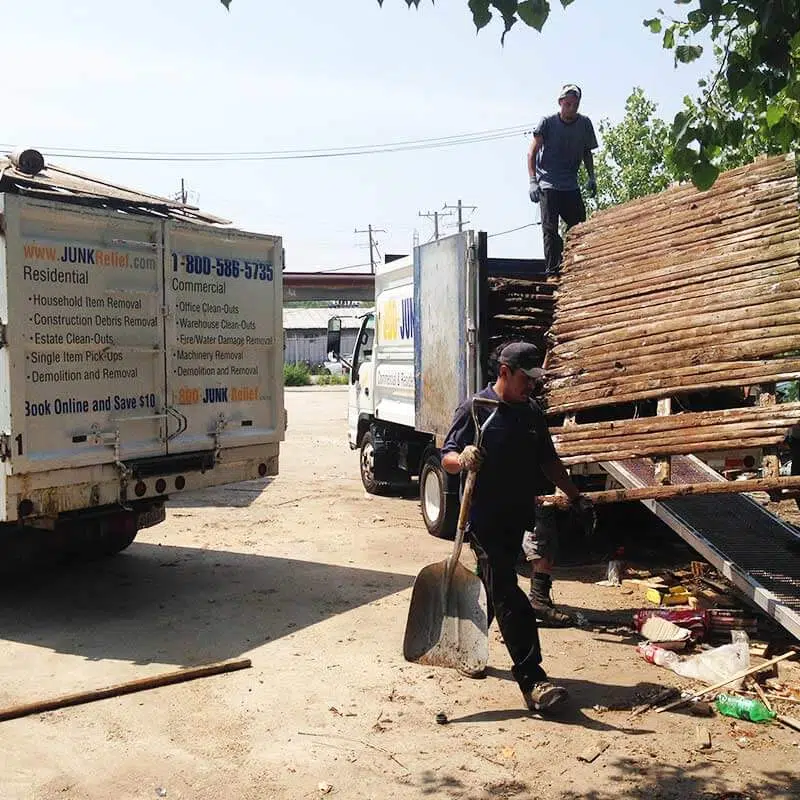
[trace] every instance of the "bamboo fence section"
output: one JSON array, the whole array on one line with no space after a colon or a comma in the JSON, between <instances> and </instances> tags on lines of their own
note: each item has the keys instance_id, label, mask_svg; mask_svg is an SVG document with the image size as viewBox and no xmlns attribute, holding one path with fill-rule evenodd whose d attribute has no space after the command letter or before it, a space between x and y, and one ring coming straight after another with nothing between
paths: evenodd
<instances>
[{"instance_id":1,"label":"bamboo fence section","mask_svg":"<svg viewBox=\"0 0 800 800\"><path fill-rule=\"evenodd\" d=\"M796 378L800 346L795 313L800 303L800 248L797 177L794 157L780 156L727 172L705 193L684 185L600 212L569 233L550 341L547 366L555 378L548 387L548 410L555 413L722 386ZM758 373L748 379L747 371L755 365ZM654 340L663 357L655 358Z\"/></svg>"},{"instance_id":2,"label":"bamboo fence section","mask_svg":"<svg viewBox=\"0 0 800 800\"><path fill-rule=\"evenodd\" d=\"M582 423L581 416L602 417L613 405L634 404L639 408L669 398L689 398L723 389L737 390L744 403L743 387L800 379L800 218L798 214L798 179L794 155L770 158L721 174L714 186L703 193L686 184L600 212L569 232L551 330L547 334L547 413L572 415L571 425L552 429L557 449L567 465L648 456L658 457L735 448L773 448L781 445L788 428L800 422L800 403L682 413L598 423ZM511 324L526 304L515 301L499 313ZM547 319L541 311L528 315L527 322Z\"/></svg>"}]
</instances>

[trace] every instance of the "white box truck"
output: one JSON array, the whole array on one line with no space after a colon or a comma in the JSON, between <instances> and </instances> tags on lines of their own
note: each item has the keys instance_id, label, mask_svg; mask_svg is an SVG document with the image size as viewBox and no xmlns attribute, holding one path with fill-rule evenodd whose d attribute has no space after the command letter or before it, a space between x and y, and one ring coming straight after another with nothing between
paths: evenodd
<instances>
[{"instance_id":1,"label":"white box truck","mask_svg":"<svg viewBox=\"0 0 800 800\"><path fill-rule=\"evenodd\" d=\"M26 173L18 161L0 161L0 524L9 533L48 529L55 540L74 542L91 552L115 552L127 546L139 530L164 519L164 501L175 493L276 474L285 425L282 370L282 238L249 233L219 224L192 209L161 198L139 194L50 166Z\"/></svg>"},{"instance_id":2,"label":"white box truck","mask_svg":"<svg viewBox=\"0 0 800 800\"><path fill-rule=\"evenodd\" d=\"M348 409L348 435L350 448L360 450L360 472L364 487L370 494L403 491L418 478L422 516L427 529L434 536L452 539L458 519L459 479L444 472L439 451L458 404L493 379L491 353L498 344L516 338L527 338L546 350L545 333L552 317L553 285L545 286L542 261L488 257L487 234L467 231L416 247L412 255L377 266L375 277L375 307L365 313L353 353L345 359L351 367ZM742 469L759 462L761 451L730 450L700 455L727 470L735 463ZM609 480L606 470L594 463L574 465L572 475L586 488L605 488ZM541 306L531 309L514 302L515 283L521 278L537 284ZM334 319L329 329L328 352L339 353L340 332Z\"/></svg>"},{"instance_id":3,"label":"white box truck","mask_svg":"<svg viewBox=\"0 0 800 800\"><path fill-rule=\"evenodd\" d=\"M485 334L489 328L479 325L479 298L486 282L480 277L487 267L485 235L480 236L483 259L479 253L479 238L472 230L416 247L413 254L376 267L374 308L365 313L353 353L348 359L351 379L348 406L348 435L350 448L360 450L360 472L364 488L371 493L388 492L406 486L418 476L424 524L432 535L448 538L454 533L458 510L458 481L443 471L438 453L457 405L484 383L488 336L478 336L479 327ZM328 352L339 355L340 334L335 319L329 329Z\"/></svg>"}]
</instances>

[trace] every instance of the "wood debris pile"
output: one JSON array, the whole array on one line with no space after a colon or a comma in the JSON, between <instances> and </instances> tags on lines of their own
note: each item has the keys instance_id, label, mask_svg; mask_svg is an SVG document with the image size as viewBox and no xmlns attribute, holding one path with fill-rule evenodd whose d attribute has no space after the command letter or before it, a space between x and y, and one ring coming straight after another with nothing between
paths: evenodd
<instances>
[{"instance_id":1,"label":"wood debris pile","mask_svg":"<svg viewBox=\"0 0 800 800\"><path fill-rule=\"evenodd\" d=\"M774 388L775 382L800 379L800 227L798 215L798 182L794 156L779 156L724 173L710 190L702 192L685 185L597 213L569 234L548 353L548 413L576 415L577 425L553 429L560 454L573 463L650 455L689 453L726 449L775 446L782 441L789 426L800 421L800 402L759 407L752 398L694 411L682 399L727 388L745 398L742 388L757 385ZM635 404L636 414L583 424L587 415L620 404ZM670 400L672 413L655 417L655 403Z\"/></svg>"},{"instance_id":2,"label":"wood debris pile","mask_svg":"<svg viewBox=\"0 0 800 800\"><path fill-rule=\"evenodd\" d=\"M553 317L555 284L533 279L490 277L488 281L489 345L491 351L502 343L523 338L539 347L543 355L546 351L545 336L552 323Z\"/></svg>"}]
</instances>

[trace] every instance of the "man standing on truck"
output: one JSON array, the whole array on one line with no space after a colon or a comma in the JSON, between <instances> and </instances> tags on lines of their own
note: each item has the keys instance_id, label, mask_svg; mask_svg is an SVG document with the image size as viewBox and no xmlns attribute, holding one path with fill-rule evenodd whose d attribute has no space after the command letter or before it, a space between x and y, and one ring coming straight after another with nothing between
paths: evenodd
<instances>
[{"instance_id":1,"label":"man standing on truck","mask_svg":"<svg viewBox=\"0 0 800 800\"><path fill-rule=\"evenodd\" d=\"M498 414L484 434L481 449L474 445L476 431L471 412L472 398L458 408L442 449L442 467L452 475L464 470L481 470L476 482L468 524L468 532L486 591L490 618L496 617L505 643L514 663L512 670L529 710L544 710L566 699L566 689L551 683L541 665L542 657L535 611L517 581L515 567L525 530L533 528L536 510L534 482L539 469L575 503L587 510L592 505L582 497L556 453L541 409L531 398L537 385L543 378L538 349L530 343L514 342L500 352L498 376L495 383L478 393L478 397L499 401Z\"/></svg>"},{"instance_id":2,"label":"man standing on truck","mask_svg":"<svg viewBox=\"0 0 800 800\"><path fill-rule=\"evenodd\" d=\"M540 205L546 276L555 277L560 273L563 244L559 231L559 219L563 219L567 229L586 219L586 210L578 184L578 172L582 162L588 174L586 190L590 197L596 196L596 183L592 150L598 147L592 123L589 118L578 113L582 92L576 84L566 84L561 90L558 100L560 109L558 113L541 119L535 128L527 159L529 178L529 194L531 201Z\"/></svg>"}]
</instances>

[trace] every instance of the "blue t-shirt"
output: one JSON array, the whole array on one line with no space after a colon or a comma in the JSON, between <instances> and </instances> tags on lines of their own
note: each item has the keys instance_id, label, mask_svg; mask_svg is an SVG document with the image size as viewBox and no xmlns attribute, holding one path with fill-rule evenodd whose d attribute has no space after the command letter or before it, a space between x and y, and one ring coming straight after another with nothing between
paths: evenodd
<instances>
[{"instance_id":1,"label":"blue t-shirt","mask_svg":"<svg viewBox=\"0 0 800 800\"><path fill-rule=\"evenodd\" d=\"M515 404L501 403L497 414L483 436L484 461L477 475L470 515L470 524L481 527L491 525L493 521L522 528L532 528L535 517L537 483L541 480L540 465L555 460L557 456L543 412L534 401ZM451 428L447 435L441 453L460 452L468 445L475 443L475 429L471 414L471 401L467 400L456 410ZM499 397L490 385L476 396L497 401ZM483 424L492 410L478 406L477 413L479 422Z\"/></svg>"},{"instance_id":2,"label":"blue t-shirt","mask_svg":"<svg viewBox=\"0 0 800 800\"><path fill-rule=\"evenodd\" d=\"M565 123L558 113L547 117L543 117L534 130L534 136L542 136L544 141L536 156L536 174L541 188L562 191L573 191L579 188L577 178L579 168L585 153L598 147L593 125L588 117L578 114L573 122Z\"/></svg>"}]
</instances>

